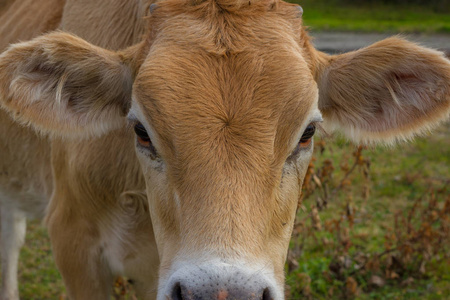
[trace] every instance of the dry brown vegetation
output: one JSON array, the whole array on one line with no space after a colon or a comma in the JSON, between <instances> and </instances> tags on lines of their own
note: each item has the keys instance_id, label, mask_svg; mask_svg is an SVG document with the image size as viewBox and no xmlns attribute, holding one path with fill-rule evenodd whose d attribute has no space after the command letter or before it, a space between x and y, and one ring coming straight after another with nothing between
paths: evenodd
<instances>
[{"instance_id":1,"label":"dry brown vegetation","mask_svg":"<svg viewBox=\"0 0 450 300\"><path fill-rule=\"evenodd\" d=\"M350 156L344 156L336 167L336 160L324 157L319 164L315 158L311 163L303 187L303 195L299 202L300 213L293 234L293 246L289 254L288 267L289 279L288 296L292 299L305 298L309 299L326 298L348 299L369 297L381 289L392 288L397 289L399 294L418 282L436 277L442 280L448 270L450 260L450 197L447 187L449 178L440 178L433 183L427 178L421 178L425 192L409 201L406 209L402 207L391 212L391 222L384 224L367 224L366 219L377 220L367 214L373 213L368 205L369 201L374 201L371 191L373 184L371 177L371 159L364 155L372 153L362 147L357 147ZM321 140L316 145L316 157L329 150L333 153L333 147ZM306 260L319 260L318 264L310 266L306 272L300 265ZM418 180L417 174L404 174L406 182ZM448 290L444 288L435 294L444 297ZM328 259L322 260L313 254L322 255ZM328 204L334 202L331 210ZM378 220L380 223L387 220Z\"/></svg>"}]
</instances>

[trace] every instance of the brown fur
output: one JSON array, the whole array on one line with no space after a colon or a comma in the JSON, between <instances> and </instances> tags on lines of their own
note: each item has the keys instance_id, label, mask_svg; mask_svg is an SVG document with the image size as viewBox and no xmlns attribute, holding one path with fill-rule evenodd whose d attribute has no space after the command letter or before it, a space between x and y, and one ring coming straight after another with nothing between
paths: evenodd
<instances>
[{"instance_id":1,"label":"brown fur","mask_svg":"<svg viewBox=\"0 0 450 300\"><path fill-rule=\"evenodd\" d=\"M1 20L0 35L0 48L2 51L11 43L28 40L40 34L56 29L60 22L65 1L63 0L47 0L43 1L27 0L16 1L11 1L3 7L3 12L0 16Z\"/></svg>"},{"instance_id":2,"label":"brown fur","mask_svg":"<svg viewBox=\"0 0 450 300\"><path fill-rule=\"evenodd\" d=\"M218 249L217 256L236 256L251 260L262 257L276 261L278 280L282 281L282 262L285 258L285 246L289 238L289 229L292 222L297 190L279 191L282 167L291 149L287 141L292 141L317 95L313 79L303 58L299 54L302 50L297 43L302 23L289 4L265 15L261 13L270 8L270 2L255 3L233 14L222 13L215 2L208 2L192 7L179 1L161 3L150 20L150 25L158 34L148 41L151 45L151 55L142 66L135 82L134 93L161 142L158 149L167 163L169 185L159 193L170 196L176 190L182 200L180 209L187 218L171 213L176 210L172 200L162 197L152 217L162 223L163 236L174 238L157 243L163 247L162 272L169 267L174 258L171 250L180 248L182 253L195 253L205 249ZM175 49L171 46L175 38L179 47ZM200 235L205 242L197 243ZM284 58L273 57L274 52ZM289 193L289 199L280 196ZM159 72L163 68L171 72ZM173 224L184 224L178 228ZM172 22L164 22L168 17ZM200 216L211 216L206 219Z\"/></svg>"},{"instance_id":3,"label":"brown fur","mask_svg":"<svg viewBox=\"0 0 450 300\"><path fill-rule=\"evenodd\" d=\"M42 136L38 136L34 131L19 125L4 111L0 109L0 206L2 229L1 227L2 286L0 298L11 300L18 299L17 272L18 255L25 236L25 226L26 218L42 218L45 212L45 208L52 191L53 184L50 163L50 147L49 140ZM47 1L43 3L24 0L26 1L2 1L0 9L0 48L2 52L9 43L30 39L39 34L55 29L62 13L63 1Z\"/></svg>"},{"instance_id":4,"label":"brown fur","mask_svg":"<svg viewBox=\"0 0 450 300\"><path fill-rule=\"evenodd\" d=\"M76 136L76 130L87 125L84 119L96 119L100 122L92 127L92 131L102 133L123 126L123 123L106 125L105 114L109 120L111 114L125 116L130 104L129 100L131 96L131 81L129 69L122 64L119 55L91 45L83 40L62 33L52 33L36 39L22 47L9 51L7 57L3 59L0 68L4 70L4 76L0 80L3 84L1 96L4 100L2 105L17 112L14 116L16 120L31 123L39 130L48 131L52 124L45 119L39 119L46 114L38 112L52 110L55 117L61 117L60 123L65 123L67 127L63 131L70 132L71 136ZM24 106L19 99L33 99L31 104L25 109L18 109ZM65 106L71 107L68 115L59 113L61 108ZM57 99L51 107L40 99ZM76 120L75 126L66 120ZM115 104L124 103L121 107ZM24 59L25 52L28 59ZM61 132L60 127L56 131Z\"/></svg>"},{"instance_id":5,"label":"brown fur","mask_svg":"<svg viewBox=\"0 0 450 300\"><path fill-rule=\"evenodd\" d=\"M2 192L8 191L9 199L19 205L25 205L36 215L42 217L42 212L32 211L29 200L24 200L19 191L28 191L41 195L40 202L53 195L47 218L55 259L62 274L70 297L74 299L107 299L110 292L112 279L114 275L125 274L135 281L136 289L144 299L153 299L156 275L153 271L158 262L148 210L138 208L145 204L147 198L130 196L146 189L135 156L128 154L134 152L132 142L127 143L120 137L124 135L130 140L129 129L122 129L100 139L67 141L61 142L56 136L50 144L49 139L12 121L2 110L0 114L2 159L0 163L1 171L0 181ZM73 118L78 120L75 127L68 124L67 132L73 132L80 128L83 118L78 119L76 114L86 110L90 104L78 102L84 95L97 96L113 95L118 102L130 96L115 96L127 92L121 80L117 90L109 88L88 91L79 88L107 81L94 71L99 71L110 79L127 71L118 63L107 70L96 64L104 59L94 56L84 65L93 69L65 69L58 74L54 67L68 62L65 58L52 61L29 61L25 66L33 70L33 74L24 77L16 84L33 83L36 89L26 94L35 97L37 89L41 88L41 96L58 86L59 101L53 105L56 117L59 108L70 103ZM93 25L92 19L104 20L100 17L105 11L93 10L85 19L73 18L71 13L89 6L81 1L67 1L65 10L59 10L53 1L40 2L36 1L31 5L26 1L16 1L10 10L25 12L13 18L9 15L7 24L22 24L26 18L38 22L12 28L3 26L2 30L12 35L2 35L2 42L6 44L22 39L29 39L37 34L53 29L44 24L52 24L53 12L60 11L64 23L63 28L75 32L78 26ZM80 39L64 36L76 42L65 45L64 53L78 54L84 59L96 48ZM116 17L112 21L118 29L126 28L130 18L123 4L109 3L114 8L107 11ZM101 38L109 37L110 48L123 48L135 40L128 36L115 36L118 32L109 24L102 24L114 30L108 34L102 33ZM6 100L27 98L14 93L7 84L2 95L5 104L16 105ZM48 45L35 52L29 48L29 55L52 55L52 47L41 39L36 45ZM123 270L118 270L105 256L106 251L115 251L118 264L123 264ZM2 66L2 70L10 70L22 57L12 60L10 56ZM117 61L118 56L100 48L98 55ZM49 110L37 98L33 109ZM128 5L137 14L135 20L137 28L139 16L144 10ZM128 102L125 107L111 110L123 116ZM39 118L33 121L35 128L39 128L39 121L49 125ZM93 30L79 31L78 34L88 36ZM123 177L115 176L118 169L123 170ZM56 47L65 44L53 38ZM81 81L70 81L83 73ZM79 96L64 94L70 89ZM41 19L35 19L27 15L32 12ZM106 106L98 103L94 111ZM44 87L37 85L33 78L41 82ZM105 146L112 150L110 154L104 151ZM23 117L22 122L29 123L29 119ZM51 178L51 164L55 175ZM56 99L56 94L45 96ZM115 149L122 148L127 155ZM10 81L3 77L2 84ZM133 29L134 34L139 36L139 32ZM75 48L78 40L80 48ZM57 37L59 32L51 35Z\"/></svg>"},{"instance_id":6,"label":"brown fur","mask_svg":"<svg viewBox=\"0 0 450 300\"><path fill-rule=\"evenodd\" d=\"M138 20L149 4L111 1L100 4L87 1L68 1L62 20L62 29L77 34L80 38L64 33L53 33L12 47L0 57L0 86L1 104L21 121L32 125L54 137L52 144L52 164L54 168L55 192L49 211L48 222L56 259L71 294L76 299L103 295L111 272L101 258L102 245L96 244L110 221L99 220L117 220L118 201L124 193L142 189L145 177L150 211L160 258L160 289L164 287L177 261L201 255L205 259L216 257L224 261L244 261L250 264L263 263L272 272L279 290L283 287L283 268L302 180L311 155L312 146L292 154L305 127L314 120L317 107L321 109L326 125L346 133L348 137L361 142L388 142L409 137L446 119L449 113L450 62L437 52L394 38L348 54L329 56L313 49L294 5L276 1L198 1L168 0L160 3L148 19L147 32L141 42L120 52L111 52L137 42L146 25ZM116 129L124 124L123 114L131 104L129 88L133 80L131 112L147 127L158 154L150 155L147 150L137 147L140 167L134 154L130 129ZM96 267L91 273L75 262L87 259ZM141 240L146 228L137 225L136 241ZM93 284L95 276L105 279L100 287ZM63 138L84 135L84 142ZM44 66L45 73L34 74L37 66ZM83 85L85 90L80 92L71 86ZM78 16L86 12L86 19L80 23ZM81 244L76 251L68 251ZM79 74L90 74L87 79Z\"/></svg>"},{"instance_id":7,"label":"brown fur","mask_svg":"<svg viewBox=\"0 0 450 300\"><path fill-rule=\"evenodd\" d=\"M47 197L51 194L52 188L51 172L49 167L50 159L50 151L49 142L44 136L38 136L35 132L17 124L4 111L0 109L0 141L2 157L0 161L0 181L4 191L7 185L12 194L22 191L33 190L37 194ZM2 51L11 43L30 39L40 34L56 28L57 24L52 23L51 20L61 18L64 1L48 1L43 4L36 1L11 1L2 1L0 16L0 37L0 47ZM31 14L37 18L30 18ZM29 149L35 149L31 153ZM16 139L10 137L21 137Z\"/></svg>"}]
</instances>

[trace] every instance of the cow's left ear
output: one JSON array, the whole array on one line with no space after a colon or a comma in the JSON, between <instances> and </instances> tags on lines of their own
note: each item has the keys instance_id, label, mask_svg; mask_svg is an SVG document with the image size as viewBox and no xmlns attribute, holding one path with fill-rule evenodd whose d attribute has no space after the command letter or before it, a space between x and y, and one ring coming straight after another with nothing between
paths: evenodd
<instances>
[{"instance_id":1,"label":"cow's left ear","mask_svg":"<svg viewBox=\"0 0 450 300\"><path fill-rule=\"evenodd\" d=\"M54 32L34 39L30 41L13 45L0 56L0 106L9 111L14 118L20 122L30 125L42 132L63 137L98 135L119 127L123 125L131 103L132 73L123 55L97 47L75 36L61 32Z\"/></svg>"},{"instance_id":2,"label":"cow's left ear","mask_svg":"<svg viewBox=\"0 0 450 300\"><path fill-rule=\"evenodd\" d=\"M416 135L428 130L448 118L450 110L450 61L440 52L419 46L399 38L390 38L356 51L330 57L319 53L316 78L319 89L319 107L324 117L326 128L339 131L355 142L360 143L391 143L401 140L409 139Z\"/></svg>"}]
</instances>

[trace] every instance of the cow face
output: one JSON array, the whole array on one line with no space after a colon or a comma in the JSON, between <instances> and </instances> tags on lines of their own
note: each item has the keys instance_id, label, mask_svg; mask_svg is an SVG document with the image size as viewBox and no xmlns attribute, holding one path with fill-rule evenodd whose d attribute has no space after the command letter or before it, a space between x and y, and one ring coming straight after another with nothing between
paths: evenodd
<instances>
[{"instance_id":1,"label":"cow face","mask_svg":"<svg viewBox=\"0 0 450 300\"><path fill-rule=\"evenodd\" d=\"M409 138L447 119L450 109L450 62L439 52L396 38L387 39L361 50L341 55L329 56L314 50L301 26L298 8L281 2L236 2L226 0L190 2L170 0L158 5L149 20L149 34L143 42L122 52L113 52L97 47L66 33L53 33L13 46L0 56L0 104L18 120L53 136L65 137L96 136L126 125L126 115L136 134L136 149L147 184L147 194L161 263L158 299L283 299L283 268L303 178L312 153L312 137L323 118L323 127L342 132L353 141L367 143L388 143Z\"/></svg>"},{"instance_id":2,"label":"cow face","mask_svg":"<svg viewBox=\"0 0 450 300\"><path fill-rule=\"evenodd\" d=\"M201 293L206 300L221 292L239 291L232 299L249 299L243 293L252 294L280 299L283 293L283 269L303 178L312 153L312 137L321 117L318 107L318 92L316 83L303 55L298 40L301 34L297 8L289 5L275 12L256 13L245 8L238 14L223 15L213 2L208 8L187 8L175 12L163 4L155 10L151 26L156 32L148 42L151 45L134 83L132 107L129 116L137 135L136 151L144 171L161 262L160 275L160 289L169 295L178 288L182 294L200 292L198 285L190 280L220 285L211 289L210 294ZM227 281L237 278L257 283L255 287L238 286ZM203 16L206 9L213 14Z\"/></svg>"}]
</instances>

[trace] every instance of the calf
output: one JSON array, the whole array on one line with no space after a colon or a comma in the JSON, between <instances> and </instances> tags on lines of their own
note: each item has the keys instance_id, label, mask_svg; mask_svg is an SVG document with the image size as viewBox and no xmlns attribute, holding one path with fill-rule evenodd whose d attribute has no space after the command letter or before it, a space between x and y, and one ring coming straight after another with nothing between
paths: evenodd
<instances>
[{"instance_id":1,"label":"calf","mask_svg":"<svg viewBox=\"0 0 450 300\"><path fill-rule=\"evenodd\" d=\"M85 40L68 33L54 32L11 47L0 56L0 104L18 121L50 136L54 186L47 220L55 258L73 299L107 299L108 271L125 269L121 264L105 266L105 258L118 257L110 245L118 242L110 227L113 214L104 208L102 218L92 213L99 206L113 204L122 192L139 189L144 179L159 260L158 289L143 285L146 294L160 299L240 299L283 300L284 265L302 181L312 154L313 136L317 127L341 132L356 143L387 144L408 139L435 126L448 117L450 109L450 62L439 52L418 46L399 38L391 38L354 52L330 56L315 50L303 28L298 6L271 0L248 1L218 0L165 0L152 7L144 39L123 51L112 51L110 46L99 47L115 30L93 25L91 32L82 32ZM76 1L67 1L72 13L81 13ZM88 5L107 10L111 7L92 3ZM102 18L99 23L116 24ZM117 31L125 32L123 25ZM142 237L138 241L150 242Z\"/></svg>"}]
</instances>

